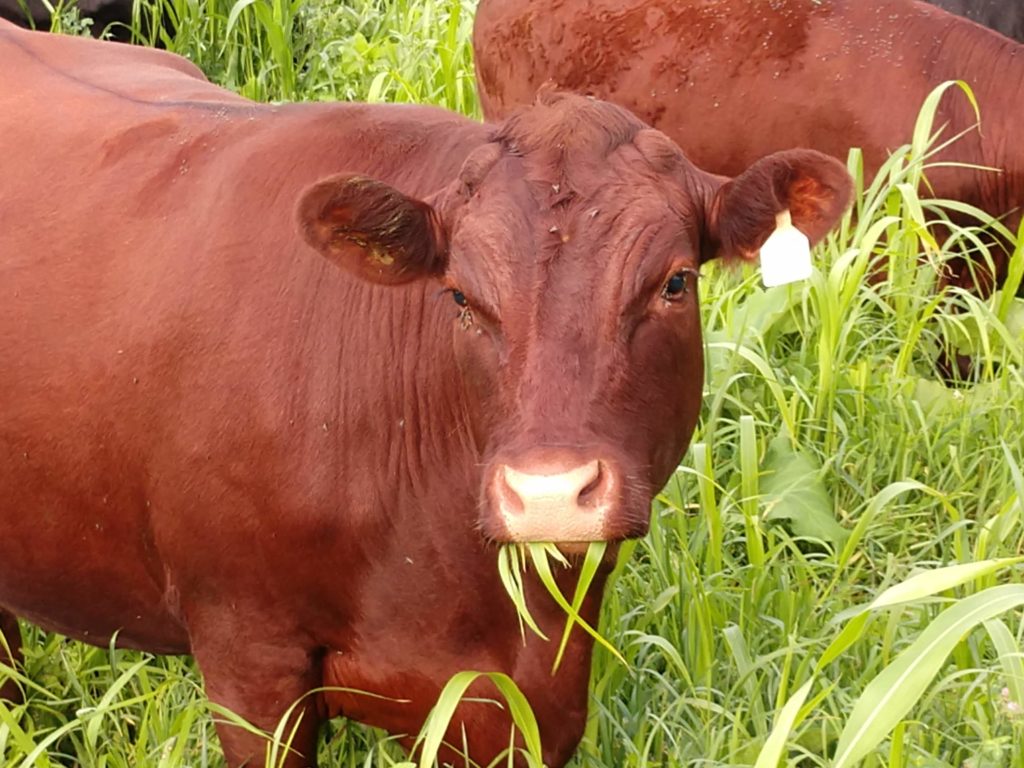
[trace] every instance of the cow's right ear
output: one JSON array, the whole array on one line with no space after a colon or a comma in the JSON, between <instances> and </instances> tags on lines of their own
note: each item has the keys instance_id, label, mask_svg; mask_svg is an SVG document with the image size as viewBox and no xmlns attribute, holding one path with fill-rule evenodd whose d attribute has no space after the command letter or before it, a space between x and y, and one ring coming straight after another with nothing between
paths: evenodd
<instances>
[{"instance_id":1,"label":"cow's right ear","mask_svg":"<svg viewBox=\"0 0 1024 768\"><path fill-rule=\"evenodd\" d=\"M436 212L429 204L409 197L383 182L359 175L338 175L314 184L302 194L297 211L299 229L306 242L335 264L370 282L391 285L406 283L420 278L439 277L444 273L447 261L447 241L443 226Z\"/></svg>"}]
</instances>

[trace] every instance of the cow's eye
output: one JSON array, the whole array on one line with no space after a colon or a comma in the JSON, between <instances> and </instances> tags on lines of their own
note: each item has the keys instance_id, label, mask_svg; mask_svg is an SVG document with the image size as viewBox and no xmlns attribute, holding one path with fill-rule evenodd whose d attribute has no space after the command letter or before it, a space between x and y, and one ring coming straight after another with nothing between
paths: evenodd
<instances>
[{"instance_id":1,"label":"cow's eye","mask_svg":"<svg viewBox=\"0 0 1024 768\"><path fill-rule=\"evenodd\" d=\"M696 274L693 270L685 269L677 272L670 277L666 282L662 291L662 297L668 301L676 300L689 292L689 277Z\"/></svg>"},{"instance_id":2,"label":"cow's eye","mask_svg":"<svg viewBox=\"0 0 1024 768\"><path fill-rule=\"evenodd\" d=\"M458 306L464 308L468 307L468 302L465 296L461 291L457 290L452 290L452 295L453 299Z\"/></svg>"}]
</instances>

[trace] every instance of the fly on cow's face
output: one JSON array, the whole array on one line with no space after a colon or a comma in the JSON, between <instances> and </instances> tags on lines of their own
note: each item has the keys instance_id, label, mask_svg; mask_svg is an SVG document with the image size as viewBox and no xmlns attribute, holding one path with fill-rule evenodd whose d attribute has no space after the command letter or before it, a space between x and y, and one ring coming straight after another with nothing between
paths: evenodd
<instances>
[{"instance_id":1,"label":"fly on cow's face","mask_svg":"<svg viewBox=\"0 0 1024 768\"><path fill-rule=\"evenodd\" d=\"M677 301L690 292L689 278L692 274L694 281L699 275L698 271L691 269L683 269L674 273L666 282L661 293L662 298L669 302Z\"/></svg>"}]
</instances>

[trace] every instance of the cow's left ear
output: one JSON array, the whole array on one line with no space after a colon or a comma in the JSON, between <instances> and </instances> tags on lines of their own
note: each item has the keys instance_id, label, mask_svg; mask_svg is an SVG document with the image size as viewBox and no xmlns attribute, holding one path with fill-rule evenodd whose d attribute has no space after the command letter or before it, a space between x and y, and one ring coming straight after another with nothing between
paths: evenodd
<instances>
[{"instance_id":1,"label":"cow's left ear","mask_svg":"<svg viewBox=\"0 0 1024 768\"><path fill-rule=\"evenodd\" d=\"M298 226L306 242L335 264L371 282L393 285L427 277L440 277L445 271L447 259L447 242L444 229L435 210L427 203L409 197L381 181L357 175L338 175L314 184L302 194L297 210Z\"/></svg>"},{"instance_id":2,"label":"cow's left ear","mask_svg":"<svg viewBox=\"0 0 1024 768\"><path fill-rule=\"evenodd\" d=\"M793 225L809 238L812 244L824 237L835 225L850 203L853 191L852 181L845 167L834 158L812 150L794 149L769 155L756 162L745 172L731 180L711 184L709 190L710 200L705 209L705 237L702 243L702 261L717 257L754 259L767 238L773 233L777 225L776 215L789 209Z\"/></svg>"}]
</instances>

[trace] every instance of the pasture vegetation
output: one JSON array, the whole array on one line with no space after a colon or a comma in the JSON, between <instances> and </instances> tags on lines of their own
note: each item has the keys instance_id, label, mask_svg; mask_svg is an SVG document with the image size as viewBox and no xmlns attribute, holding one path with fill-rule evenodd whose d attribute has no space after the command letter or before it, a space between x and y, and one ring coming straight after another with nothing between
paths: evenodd
<instances>
[{"instance_id":1,"label":"pasture vegetation","mask_svg":"<svg viewBox=\"0 0 1024 768\"><path fill-rule=\"evenodd\" d=\"M1024 555L1024 303L1013 296L1024 272L1024 248L1016 249L1008 288L985 300L935 285L944 258L981 245L975 226L928 226L964 206L920 199L917 192L930 138L931 102L912 145L894 156L876 179L864 179L855 153L849 163L862 189L853 215L817 252L817 273L803 285L762 290L754 271L708 266L701 284L707 360L705 407L692 446L675 477L656 501L650 536L626 546L606 601L601 630L629 665L599 647L593 671L592 716L576 765L597 768L755 765L1019 768L1024 765L1024 571L1014 558ZM173 18L178 33L136 21L136 34L192 58L215 80L256 99L351 99L432 102L475 115L470 40L473 0L237 0L145 0L144 12ZM0 708L0 766L221 766L212 721L227 714L207 704L190 661L88 647L26 626L26 705ZM391 766L406 760L384 734L336 720L321 747L325 766ZM971 380L953 389L936 377L935 360L947 340L974 356ZM81 32L72 10L59 16L58 26ZM871 267L880 256L892 266L884 276ZM955 87L942 98L968 98Z\"/></svg>"}]
</instances>

